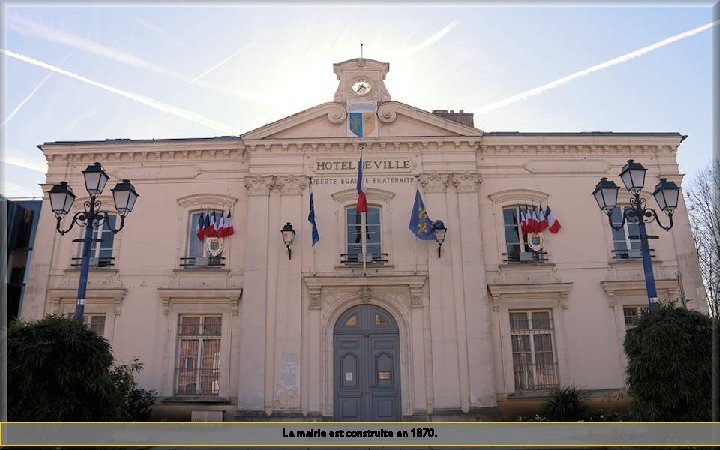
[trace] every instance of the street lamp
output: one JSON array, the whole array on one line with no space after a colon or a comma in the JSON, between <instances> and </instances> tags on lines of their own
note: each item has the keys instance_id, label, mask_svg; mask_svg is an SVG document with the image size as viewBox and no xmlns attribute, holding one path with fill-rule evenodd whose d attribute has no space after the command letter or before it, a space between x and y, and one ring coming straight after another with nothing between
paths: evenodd
<instances>
[{"instance_id":1,"label":"street lamp","mask_svg":"<svg viewBox=\"0 0 720 450\"><path fill-rule=\"evenodd\" d=\"M626 222L638 223L639 229L639 236L628 236L628 238L640 239L649 310L653 310L658 301L648 242L649 239L657 239L657 236L648 236L645 224L655 221L663 230L668 231L673 227L673 214L679 200L679 188L675 183L664 178L656 185L653 195L660 208L669 217L669 224L666 226L662 224L656 210L646 207L646 200L641 198L639 194L644 185L646 169L639 163L635 163L633 159L628 161L622 170L620 176L627 190L632 194L629 207L623 209L622 222L618 225L614 225L612 218L612 212L617 207L618 185L604 177L598 182L593 193L600 209L607 214L610 226L617 231L623 228Z\"/></svg>"},{"instance_id":2,"label":"street lamp","mask_svg":"<svg viewBox=\"0 0 720 450\"><path fill-rule=\"evenodd\" d=\"M100 163L96 162L82 171L84 177L86 190L90 196L89 200L84 202L84 211L80 211L74 214L70 226L66 229L61 229L61 221L70 211L76 197L71 188L65 180L55 185L48 192L52 211L54 212L57 220L56 230L63 236L77 224L86 228L84 238L76 240L83 243L79 282L74 319L83 321L85 299L88 277L91 244L93 240L94 227L103 225L108 218L109 214L99 210L101 203L98 198L101 194L109 178ZM116 234L124 227L125 216L131 212L133 208L138 195L129 180L122 180L112 189L115 208L120 216L120 228L109 230Z\"/></svg>"},{"instance_id":3,"label":"street lamp","mask_svg":"<svg viewBox=\"0 0 720 450\"><path fill-rule=\"evenodd\" d=\"M287 248L289 257L289 260L291 260L292 251L291 249L296 233L292 226L291 222L287 222L281 230L283 241Z\"/></svg>"}]
</instances>

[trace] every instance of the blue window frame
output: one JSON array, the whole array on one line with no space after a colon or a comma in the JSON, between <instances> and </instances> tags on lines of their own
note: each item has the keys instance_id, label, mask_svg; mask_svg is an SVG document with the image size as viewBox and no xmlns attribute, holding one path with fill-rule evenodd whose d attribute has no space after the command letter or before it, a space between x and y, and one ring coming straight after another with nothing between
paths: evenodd
<instances>
[{"instance_id":1,"label":"blue window frame","mask_svg":"<svg viewBox=\"0 0 720 450\"><path fill-rule=\"evenodd\" d=\"M346 242L347 262L354 262L363 261L358 257L361 253L361 214L357 212L355 206L346 208ZM382 259L381 250L381 208L373 206L368 206L366 225L367 223L367 251L369 256L374 260L378 260Z\"/></svg>"}]
</instances>

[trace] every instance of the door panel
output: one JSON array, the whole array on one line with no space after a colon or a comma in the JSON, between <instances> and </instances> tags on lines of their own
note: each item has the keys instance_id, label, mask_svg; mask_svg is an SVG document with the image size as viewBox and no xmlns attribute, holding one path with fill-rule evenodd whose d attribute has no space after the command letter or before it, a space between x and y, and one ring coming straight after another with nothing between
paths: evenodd
<instances>
[{"instance_id":1,"label":"door panel","mask_svg":"<svg viewBox=\"0 0 720 450\"><path fill-rule=\"evenodd\" d=\"M335 350L336 360L339 364L336 363L335 378L336 391L336 403L339 407L339 411L336 411L336 420L363 420L359 415L364 409L360 403L363 399L363 394L360 383L364 381L363 373L359 370L362 366L361 362L362 354L362 337L358 336L343 336L335 338Z\"/></svg>"},{"instance_id":2,"label":"door panel","mask_svg":"<svg viewBox=\"0 0 720 450\"><path fill-rule=\"evenodd\" d=\"M360 305L345 312L339 319L335 329L334 340L334 364L335 408L334 419L338 421L401 421L399 366L399 335L397 326L392 316L382 309L372 305Z\"/></svg>"},{"instance_id":3,"label":"door panel","mask_svg":"<svg viewBox=\"0 0 720 450\"><path fill-rule=\"evenodd\" d=\"M372 372L371 407L371 420L385 421L392 420L401 420L398 413L399 395L397 377L399 373L397 359L398 336L372 335L368 338L370 351Z\"/></svg>"}]
</instances>

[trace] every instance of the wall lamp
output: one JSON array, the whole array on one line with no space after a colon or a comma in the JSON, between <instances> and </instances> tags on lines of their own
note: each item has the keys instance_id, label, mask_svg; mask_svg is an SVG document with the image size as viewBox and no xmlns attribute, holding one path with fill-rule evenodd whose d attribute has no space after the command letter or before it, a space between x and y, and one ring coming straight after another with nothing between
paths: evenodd
<instances>
[{"instance_id":1,"label":"wall lamp","mask_svg":"<svg viewBox=\"0 0 720 450\"><path fill-rule=\"evenodd\" d=\"M293 243L296 233L292 226L291 222L287 222L281 230L282 238L285 245L288 251L289 260L293 259L292 258L292 252L291 247Z\"/></svg>"},{"instance_id":2,"label":"wall lamp","mask_svg":"<svg viewBox=\"0 0 720 450\"><path fill-rule=\"evenodd\" d=\"M433 223L433 230L435 235L435 239L438 244L438 257L441 258L441 248L444 242L446 237L447 229L443 222L440 220L438 220Z\"/></svg>"}]
</instances>

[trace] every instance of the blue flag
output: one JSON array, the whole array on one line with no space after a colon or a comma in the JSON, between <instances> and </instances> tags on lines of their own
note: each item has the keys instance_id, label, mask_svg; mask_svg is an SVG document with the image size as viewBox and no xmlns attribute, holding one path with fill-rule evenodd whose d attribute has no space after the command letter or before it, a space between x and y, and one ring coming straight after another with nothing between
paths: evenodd
<instances>
[{"instance_id":1,"label":"blue flag","mask_svg":"<svg viewBox=\"0 0 720 450\"><path fill-rule=\"evenodd\" d=\"M308 220L312 225L312 245L314 246L320 239L317 227L315 218L314 201L314 193L310 192L310 211L308 216Z\"/></svg>"},{"instance_id":2,"label":"blue flag","mask_svg":"<svg viewBox=\"0 0 720 450\"><path fill-rule=\"evenodd\" d=\"M415 200L410 219L409 226L410 231L418 238L424 240L435 240L435 234L432 221L428 216L425 206L420 194L419 189L416 189L416 193Z\"/></svg>"}]
</instances>

